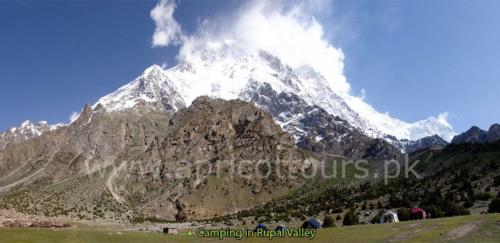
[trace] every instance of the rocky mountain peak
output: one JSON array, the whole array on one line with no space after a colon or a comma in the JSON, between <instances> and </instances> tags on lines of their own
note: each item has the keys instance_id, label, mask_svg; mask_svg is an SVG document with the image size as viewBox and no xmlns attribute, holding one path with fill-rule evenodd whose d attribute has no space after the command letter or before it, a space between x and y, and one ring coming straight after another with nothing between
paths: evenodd
<instances>
[{"instance_id":1,"label":"rocky mountain peak","mask_svg":"<svg viewBox=\"0 0 500 243\"><path fill-rule=\"evenodd\" d=\"M166 70L156 64L147 68L142 75L113 93L99 100L106 110L113 111L130 108L139 103L144 103L158 106L168 111L175 111L190 104L199 96L206 96L225 99L240 99L253 102L258 106L266 110L265 106L247 95L263 85L267 85L271 89L278 94L283 93L289 96L296 95L308 106L318 106L333 116L337 116L346 121L354 127L372 138L382 138L386 135L391 135L399 139L415 140L420 138L437 134L446 140L450 140L454 134L453 129L446 120L446 116L440 116L413 123L407 123L390 117L360 103L359 99L346 94L339 94L334 86L322 74L317 72L313 67L306 65L296 68L288 67L287 62L263 50L256 50L252 53L241 52L232 48L229 44L210 44L198 49L190 55L185 57L175 66ZM284 107L279 113L286 117L291 106ZM272 113L275 119L279 120L275 112L267 111ZM290 124L291 120L284 123Z\"/></svg>"},{"instance_id":2,"label":"rocky mountain peak","mask_svg":"<svg viewBox=\"0 0 500 243\"><path fill-rule=\"evenodd\" d=\"M93 110L91 105L87 104L86 104L83 109L82 114L82 115L86 115L91 114Z\"/></svg>"},{"instance_id":3,"label":"rocky mountain peak","mask_svg":"<svg viewBox=\"0 0 500 243\"><path fill-rule=\"evenodd\" d=\"M488 142L494 142L500 140L500 124L496 123L489 127L489 129L486 140Z\"/></svg>"},{"instance_id":4,"label":"rocky mountain peak","mask_svg":"<svg viewBox=\"0 0 500 243\"><path fill-rule=\"evenodd\" d=\"M94 106L94 108L99 104L107 111L111 112L124 110L133 107L138 104L147 104L156 109L165 110L170 112L174 112L183 107L185 107L185 103L183 99L175 88L170 79L159 65L153 65L145 70L142 74L130 83L124 86L112 93L99 99Z\"/></svg>"},{"instance_id":5,"label":"rocky mountain peak","mask_svg":"<svg viewBox=\"0 0 500 243\"><path fill-rule=\"evenodd\" d=\"M476 126L472 126L470 129L465 132L454 137L452 141L453 144L466 143L482 143L495 142L499 140L500 140L500 125L498 124L493 124L489 129L488 131L483 130L480 128Z\"/></svg>"},{"instance_id":6,"label":"rocky mountain peak","mask_svg":"<svg viewBox=\"0 0 500 243\"><path fill-rule=\"evenodd\" d=\"M48 131L52 131L66 125L62 124L49 125L47 121L42 121L35 123L26 119L25 121L21 123L19 127L14 127L4 132L0 132L0 149L4 149L8 144L13 144L21 142L32 138L37 137L44 133Z\"/></svg>"}]
</instances>

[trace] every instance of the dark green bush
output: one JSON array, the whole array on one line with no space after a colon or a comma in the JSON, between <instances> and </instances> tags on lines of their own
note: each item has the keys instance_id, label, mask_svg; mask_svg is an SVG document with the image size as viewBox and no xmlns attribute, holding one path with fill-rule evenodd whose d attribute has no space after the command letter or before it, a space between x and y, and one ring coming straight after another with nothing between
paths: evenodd
<instances>
[{"instance_id":1,"label":"dark green bush","mask_svg":"<svg viewBox=\"0 0 500 243\"><path fill-rule=\"evenodd\" d=\"M370 222L373 224L379 224L380 222L380 220L384 212L384 210L380 210L377 214L378 215L376 215L372 218Z\"/></svg>"},{"instance_id":2,"label":"dark green bush","mask_svg":"<svg viewBox=\"0 0 500 243\"><path fill-rule=\"evenodd\" d=\"M408 208L399 208L397 211L398 219L401 221L408 221L410 218L410 209Z\"/></svg>"},{"instance_id":3,"label":"dark green bush","mask_svg":"<svg viewBox=\"0 0 500 243\"><path fill-rule=\"evenodd\" d=\"M500 213L500 198L496 197L498 198L496 198L490 202L488 210L489 213Z\"/></svg>"},{"instance_id":4,"label":"dark green bush","mask_svg":"<svg viewBox=\"0 0 500 243\"><path fill-rule=\"evenodd\" d=\"M359 224L359 218L357 214L355 213L353 208L350 209L352 210L350 210L344 215L343 224L345 226L351 225L355 225Z\"/></svg>"},{"instance_id":5,"label":"dark green bush","mask_svg":"<svg viewBox=\"0 0 500 243\"><path fill-rule=\"evenodd\" d=\"M475 196L476 199L479 200L485 201L491 199L491 194L486 192L479 192L481 193L476 193Z\"/></svg>"},{"instance_id":6,"label":"dark green bush","mask_svg":"<svg viewBox=\"0 0 500 243\"><path fill-rule=\"evenodd\" d=\"M335 226L335 222L334 218L330 215L326 215L324 218L323 222L323 226L324 228L333 227Z\"/></svg>"},{"instance_id":7,"label":"dark green bush","mask_svg":"<svg viewBox=\"0 0 500 243\"><path fill-rule=\"evenodd\" d=\"M499 175L495 177L494 180L494 186L500 186L500 175Z\"/></svg>"},{"instance_id":8,"label":"dark green bush","mask_svg":"<svg viewBox=\"0 0 500 243\"><path fill-rule=\"evenodd\" d=\"M452 216L469 215L470 213L466 208L462 206L455 203L449 202L444 205L443 205L442 209L445 213L446 216L450 217Z\"/></svg>"},{"instance_id":9,"label":"dark green bush","mask_svg":"<svg viewBox=\"0 0 500 243\"><path fill-rule=\"evenodd\" d=\"M440 207L439 207L435 205L432 205L427 208L427 212L430 214L431 218L440 218L444 216L444 214Z\"/></svg>"},{"instance_id":10,"label":"dark green bush","mask_svg":"<svg viewBox=\"0 0 500 243\"><path fill-rule=\"evenodd\" d=\"M463 206L466 208L469 208L473 206L474 205L474 201L470 199L468 199L464 202Z\"/></svg>"}]
</instances>

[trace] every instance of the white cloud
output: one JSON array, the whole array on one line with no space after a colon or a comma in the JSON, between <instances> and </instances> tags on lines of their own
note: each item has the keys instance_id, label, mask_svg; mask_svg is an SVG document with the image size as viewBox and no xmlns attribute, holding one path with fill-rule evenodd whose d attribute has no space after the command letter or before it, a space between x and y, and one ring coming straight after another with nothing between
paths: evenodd
<instances>
[{"instance_id":1,"label":"white cloud","mask_svg":"<svg viewBox=\"0 0 500 243\"><path fill-rule=\"evenodd\" d=\"M206 47L207 43L230 44L231 51L242 54L255 53L256 50L264 50L277 57L293 68L299 68L305 65L309 66L326 77L337 93L348 93L351 87L343 74L344 61L344 55L341 49L333 46L326 40L323 28L316 18L309 14L312 10L317 13L318 9L303 4L289 5L282 1L252 1L251 4L243 6L234 19L224 15L223 20L205 20L202 24L198 33L187 38L181 49L179 59L191 59L200 53L196 53ZM315 1L323 4L323 1Z\"/></svg>"},{"instance_id":2,"label":"white cloud","mask_svg":"<svg viewBox=\"0 0 500 243\"><path fill-rule=\"evenodd\" d=\"M299 70L303 67L311 68L327 79L327 87L343 98L349 107L353 110L363 119L386 134L392 134L402 138L417 138L422 135L413 128L420 124L437 124L445 130L441 133L453 134L453 131L445 116L440 115L437 119L433 117L414 123L408 123L392 117L387 113L379 112L372 106L364 101L367 92L362 89L359 96L351 94L351 87L344 74L344 54L342 49L331 44L326 36L324 27L315 16L321 15L325 11L331 10L332 6L331 1L327 0L305 1L275 1L255 0L243 4L238 11L201 21L196 33L187 36L182 34L181 28L173 18L173 13L176 5L171 1L161 1L150 14L157 24L157 30L153 39L154 46L163 46L173 43L181 44L178 57L179 61L203 60L207 50L223 50L223 55L244 56L263 50L277 57L293 69Z\"/></svg>"},{"instance_id":3,"label":"white cloud","mask_svg":"<svg viewBox=\"0 0 500 243\"><path fill-rule=\"evenodd\" d=\"M366 98L366 92L364 88L362 90L361 88L360 95L360 99L363 100Z\"/></svg>"},{"instance_id":4,"label":"white cloud","mask_svg":"<svg viewBox=\"0 0 500 243\"><path fill-rule=\"evenodd\" d=\"M183 34L180 26L173 16L176 6L175 2L172 0L162 0L152 9L150 14L156 25L155 31L153 35L152 43L154 47L161 46L167 46L171 44L179 44L183 38Z\"/></svg>"}]
</instances>

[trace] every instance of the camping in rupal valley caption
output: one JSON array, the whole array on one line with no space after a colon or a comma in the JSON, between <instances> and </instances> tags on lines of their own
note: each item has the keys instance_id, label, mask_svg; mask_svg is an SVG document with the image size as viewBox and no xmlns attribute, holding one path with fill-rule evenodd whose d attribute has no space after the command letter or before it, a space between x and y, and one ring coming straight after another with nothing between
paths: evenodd
<instances>
[{"instance_id":1,"label":"camping in rupal valley caption","mask_svg":"<svg viewBox=\"0 0 500 243\"><path fill-rule=\"evenodd\" d=\"M253 237L260 238L267 238L271 240L275 238L301 238L313 240L316 234L316 230L312 229L296 228L289 228L278 230L265 230L260 228L255 230L243 229L212 229L198 228L196 231L196 236L202 238L218 238L220 239L231 238L239 240L243 238L249 238Z\"/></svg>"}]
</instances>

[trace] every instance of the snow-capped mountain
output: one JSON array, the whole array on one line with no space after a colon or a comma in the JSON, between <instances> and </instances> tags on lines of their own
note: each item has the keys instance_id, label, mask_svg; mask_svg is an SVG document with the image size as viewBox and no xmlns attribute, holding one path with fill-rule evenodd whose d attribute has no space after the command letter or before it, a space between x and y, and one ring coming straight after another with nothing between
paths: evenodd
<instances>
[{"instance_id":1,"label":"snow-capped mountain","mask_svg":"<svg viewBox=\"0 0 500 243\"><path fill-rule=\"evenodd\" d=\"M5 148L8 144L21 142L26 140L32 138L39 136L45 132L54 130L65 125L61 124L50 125L45 121L41 121L35 124L28 120L26 120L18 127L14 127L0 134L0 149Z\"/></svg>"},{"instance_id":2,"label":"snow-capped mountain","mask_svg":"<svg viewBox=\"0 0 500 243\"><path fill-rule=\"evenodd\" d=\"M181 61L175 66L166 70L156 65L150 67L138 78L109 95L102 98L94 105L102 104L106 110L113 111L129 108L140 102L151 103L166 110L175 111L190 104L195 98L203 95L225 99L240 99L253 102L265 110L270 111L278 122L287 130L292 132L296 138L303 137L308 133L307 128L299 127L292 124L305 115L295 109L299 102L301 106L319 107L329 114L339 117L368 136L375 138L384 138L389 135L398 139L417 140L424 137L437 135L448 141L453 137L454 131L443 115L412 123L405 122L376 111L357 97L337 93L332 85L319 73L309 66L293 69L276 57L262 50L257 52L243 55L222 46L207 46L188 58ZM291 102L281 102L280 107L271 109L269 105L279 97L286 99L293 96L297 99L287 99Z\"/></svg>"},{"instance_id":3,"label":"snow-capped mountain","mask_svg":"<svg viewBox=\"0 0 500 243\"><path fill-rule=\"evenodd\" d=\"M408 153L414 152L418 150L429 148L437 149L441 149L447 146L450 143L437 135L432 135L434 136L429 136L415 140L411 140L403 139L399 140L392 136L387 136L384 138L397 148Z\"/></svg>"},{"instance_id":4,"label":"snow-capped mountain","mask_svg":"<svg viewBox=\"0 0 500 243\"><path fill-rule=\"evenodd\" d=\"M154 65L145 70L142 75L130 83L120 88L116 91L100 99L97 103L104 105L106 110L109 111L123 110L135 106L137 103L142 102L153 104L157 108L164 109L168 111L175 111L186 106L185 102L181 95L177 91L173 83L162 69L158 66Z\"/></svg>"}]
</instances>

